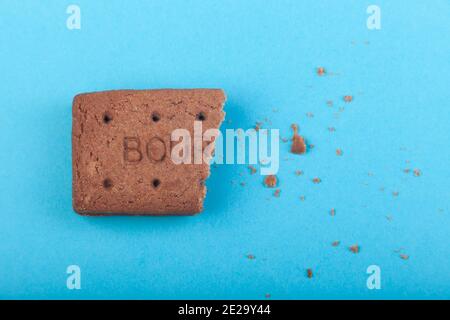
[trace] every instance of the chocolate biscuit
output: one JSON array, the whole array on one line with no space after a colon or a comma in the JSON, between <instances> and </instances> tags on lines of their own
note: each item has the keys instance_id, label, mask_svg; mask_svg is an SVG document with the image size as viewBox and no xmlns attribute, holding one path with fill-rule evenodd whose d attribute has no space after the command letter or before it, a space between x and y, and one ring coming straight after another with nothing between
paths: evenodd
<instances>
[{"instance_id":1,"label":"chocolate biscuit","mask_svg":"<svg viewBox=\"0 0 450 320\"><path fill-rule=\"evenodd\" d=\"M73 186L73 207L76 212L85 215L170 215L187 215L201 212L206 191L205 182L210 173L209 163L203 162L199 164L194 162L177 164L172 161L171 153L174 143L170 138L174 129L186 129L194 140L194 121L201 121L203 133L208 129L218 129L224 117L223 106L225 99L224 91L217 89L202 89L180 90L170 89L168 90L120 90L81 94L76 96L73 101L72 146Z\"/></svg>"}]
</instances>

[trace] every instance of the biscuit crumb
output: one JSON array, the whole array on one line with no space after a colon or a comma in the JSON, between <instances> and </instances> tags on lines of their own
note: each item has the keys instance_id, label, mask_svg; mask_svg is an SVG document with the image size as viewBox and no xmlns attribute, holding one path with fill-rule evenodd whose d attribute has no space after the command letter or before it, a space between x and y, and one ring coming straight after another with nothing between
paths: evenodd
<instances>
[{"instance_id":1,"label":"biscuit crumb","mask_svg":"<svg viewBox=\"0 0 450 320\"><path fill-rule=\"evenodd\" d=\"M314 117L314 114L311 112L307 112L306 115L307 117L312 118Z\"/></svg>"},{"instance_id":2,"label":"biscuit crumb","mask_svg":"<svg viewBox=\"0 0 450 320\"><path fill-rule=\"evenodd\" d=\"M328 127L328 131L331 132L335 132L336 130L336 128L334 127Z\"/></svg>"},{"instance_id":3,"label":"biscuit crumb","mask_svg":"<svg viewBox=\"0 0 450 320\"><path fill-rule=\"evenodd\" d=\"M333 207L330 211L330 215L333 216L337 215L336 214L336 211Z\"/></svg>"},{"instance_id":4,"label":"biscuit crumb","mask_svg":"<svg viewBox=\"0 0 450 320\"><path fill-rule=\"evenodd\" d=\"M392 195L395 197L399 196L399 192L398 191L394 191L393 193L392 191Z\"/></svg>"},{"instance_id":5,"label":"biscuit crumb","mask_svg":"<svg viewBox=\"0 0 450 320\"><path fill-rule=\"evenodd\" d=\"M324 67L318 67L317 69L317 73L320 77L321 76L325 75L326 71Z\"/></svg>"},{"instance_id":6,"label":"biscuit crumb","mask_svg":"<svg viewBox=\"0 0 450 320\"><path fill-rule=\"evenodd\" d=\"M333 243L332 241L332 246L335 247L339 246L340 245L340 241L334 241Z\"/></svg>"},{"instance_id":7,"label":"biscuit crumb","mask_svg":"<svg viewBox=\"0 0 450 320\"><path fill-rule=\"evenodd\" d=\"M307 271L307 276L310 280L313 276L313 272L311 268L308 268Z\"/></svg>"},{"instance_id":8,"label":"biscuit crumb","mask_svg":"<svg viewBox=\"0 0 450 320\"><path fill-rule=\"evenodd\" d=\"M353 101L353 96L349 95L345 95L343 98L343 100L347 103L349 103Z\"/></svg>"},{"instance_id":9,"label":"biscuit crumb","mask_svg":"<svg viewBox=\"0 0 450 320\"><path fill-rule=\"evenodd\" d=\"M246 184L245 182L240 182L240 185L244 187Z\"/></svg>"},{"instance_id":10,"label":"biscuit crumb","mask_svg":"<svg viewBox=\"0 0 450 320\"><path fill-rule=\"evenodd\" d=\"M255 126L255 130L258 131L259 131L260 127L261 129L262 123L260 122L256 122Z\"/></svg>"},{"instance_id":11,"label":"biscuit crumb","mask_svg":"<svg viewBox=\"0 0 450 320\"><path fill-rule=\"evenodd\" d=\"M312 179L313 183L317 184L321 183L321 179L316 177L317 178L314 178Z\"/></svg>"},{"instance_id":12,"label":"biscuit crumb","mask_svg":"<svg viewBox=\"0 0 450 320\"><path fill-rule=\"evenodd\" d=\"M271 294L267 293L266 292L265 297L266 299L270 299L271 298Z\"/></svg>"},{"instance_id":13,"label":"biscuit crumb","mask_svg":"<svg viewBox=\"0 0 450 320\"><path fill-rule=\"evenodd\" d=\"M406 174L410 173L411 169L407 168L403 170L405 174L406 172Z\"/></svg>"},{"instance_id":14,"label":"biscuit crumb","mask_svg":"<svg viewBox=\"0 0 450 320\"><path fill-rule=\"evenodd\" d=\"M332 107L333 105L333 101L332 100L328 100L327 102L326 100L326 103L328 107Z\"/></svg>"},{"instance_id":15,"label":"biscuit crumb","mask_svg":"<svg viewBox=\"0 0 450 320\"><path fill-rule=\"evenodd\" d=\"M266 187L273 188L277 185L278 181L277 177L274 175L269 175L264 178L264 184Z\"/></svg>"},{"instance_id":16,"label":"biscuit crumb","mask_svg":"<svg viewBox=\"0 0 450 320\"><path fill-rule=\"evenodd\" d=\"M342 156L343 154L343 153L342 149L338 149L340 148L336 149L336 155L338 156Z\"/></svg>"},{"instance_id":17,"label":"biscuit crumb","mask_svg":"<svg viewBox=\"0 0 450 320\"><path fill-rule=\"evenodd\" d=\"M306 199L305 196L303 196L303 195L299 197L301 201L304 201Z\"/></svg>"},{"instance_id":18,"label":"biscuit crumb","mask_svg":"<svg viewBox=\"0 0 450 320\"><path fill-rule=\"evenodd\" d=\"M293 129L294 133L292 139L291 152L295 154L304 154L306 151L306 144L303 138L303 137L298 134L298 125L294 124L292 124L291 127Z\"/></svg>"},{"instance_id":19,"label":"biscuit crumb","mask_svg":"<svg viewBox=\"0 0 450 320\"><path fill-rule=\"evenodd\" d=\"M351 246L350 245L349 249L352 253L356 254L360 252L360 247L356 244Z\"/></svg>"},{"instance_id":20,"label":"biscuit crumb","mask_svg":"<svg viewBox=\"0 0 450 320\"><path fill-rule=\"evenodd\" d=\"M250 174L252 174L252 175L256 173L257 171L257 170L254 166L250 165L248 167L250 170Z\"/></svg>"},{"instance_id":21,"label":"biscuit crumb","mask_svg":"<svg viewBox=\"0 0 450 320\"><path fill-rule=\"evenodd\" d=\"M421 174L422 174L420 169L414 169L413 174L416 178L417 177L421 176Z\"/></svg>"},{"instance_id":22,"label":"biscuit crumb","mask_svg":"<svg viewBox=\"0 0 450 320\"><path fill-rule=\"evenodd\" d=\"M276 189L274 192L274 196L277 197L279 197L281 192L281 190L280 189Z\"/></svg>"},{"instance_id":23,"label":"biscuit crumb","mask_svg":"<svg viewBox=\"0 0 450 320\"><path fill-rule=\"evenodd\" d=\"M246 257L250 260L253 260L257 258L252 254L248 254Z\"/></svg>"},{"instance_id":24,"label":"biscuit crumb","mask_svg":"<svg viewBox=\"0 0 450 320\"><path fill-rule=\"evenodd\" d=\"M301 170L296 170L295 172L295 176L296 175L298 176L303 175L303 171Z\"/></svg>"},{"instance_id":25,"label":"biscuit crumb","mask_svg":"<svg viewBox=\"0 0 450 320\"><path fill-rule=\"evenodd\" d=\"M401 259L406 260L410 259L409 258L409 255L405 254L401 254L399 255Z\"/></svg>"}]
</instances>

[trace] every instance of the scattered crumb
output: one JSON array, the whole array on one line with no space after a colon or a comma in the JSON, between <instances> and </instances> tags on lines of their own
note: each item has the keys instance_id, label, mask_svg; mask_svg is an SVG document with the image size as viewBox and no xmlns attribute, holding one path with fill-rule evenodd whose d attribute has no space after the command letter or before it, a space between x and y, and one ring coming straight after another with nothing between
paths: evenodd
<instances>
[{"instance_id":1,"label":"scattered crumb","mask_svg":"<svg viewBox=\"0 0 450 320\"><path fill-rule=\"evenodd\" d=\"M393 220L393 216L391 215L386 215L386 219L390 222Z\"/></svg>"},{"instance_id":2,"label":"scattered crumb","mask_svg":"<svg viewBox=\"0 0 450 320\"><path fill-rule=\"evenodd\" d=\"M406 260L410 259L409 258L409 255L405 254L401 254L399 255L401 259Z\"/></svg>"},{"instance_id":3,"label":"scattered crumb","mask_svg":"<svg viewBox=\"0 0 450 320\"><path fill-rule=\"evenodd\" d=\"M416 178L417 177L421 176L421 174L422 174L420 169L414 169L413 174Z\"/></svg>"},{"instance_id":4,"label":"scattered crumb","mask_svg":"<svg viewBox=\"0 0 450 320\"><path fill-rule=\"evenodd\" d=\"M327 100L326 103L328 107L332 107L333 105L333 101L331 100Z\"/></svg>"},{"instance_id":5,"label":"scattered crumb","mask_svg":"<svg viewBox=\"0 0 450 320\"><path fill-rule=\"evenodd\" d=\"M255 130L258 131L259 131L260 127L261 129L262 123L260 122L256 122L255 126Z\"/></svg>"},{"instance_id":6,"label":"scattered crumb","mask_svg":"<svg viewBox=\"0 0 450 320\"><path fill-rule=\"evenodd\" d=\"M244 182L240 182L241 187L242 186L245 186L247 184Z\"/></svg>"},{"instance_id":7,"label":"scattered crumb","mask_svg":"<svg viewBox=\"0 0 450 320\"><path fill-rule=\"evenodd\" d=\"M295 172L295 176L296 175L298 176L303 175L303 171L301 170L296 170Z\"/></svg>"},{"instance_id":8,"label":"scattered crumb","mask_svg":"<svg viewBox=\"0 0 450 320\"><path fill-rule=\"evenodd\" d=\"M331 132L335 132L336 131L335 127L328 127L328 131Z\"/></svg>"},{"instance_id":9,"label":"scattered crumb","mask_svg":"<svg viewBox=\"0 0 450 320\"><path fill-rule=\"evenodd\" d=\"M410 173L411 169L407 168L403 170L405 174L406 172L406 174Z\"/></svg>"},{"instance_id":10,"label":"scattered crumb","mask_svg":"<svg viewBox=\"0 0 450 320\"><path fill-rule=\"evenodd\" d=\"M335 247L339 246L340 245L340 241L334 241L333 243L332 241L332 246Z\"/></svg>"},{"instance_id":11,"label":"scattered crumb","mask_svg":"<svg viewBox=\"0 0 450 320\"><path fill-rule=\"evenodd\" d=\"M349 249L352 253L356 254L360 252L360 247L356 244L351 246L350 245Z\"/></svg>"},{"instance_id":12,"label":"scattered crumb","mask_svg":"<svg viewBox=\"0 0 450 320\"><path fill-rule=\"evenodd\" d=\"M248 254L246 257L250 260L254 260L256 257L252 254Z\"/></svg>"},{"instance_id":13,"label":"scattered crumb","mask_svg":"<svg viewBox=\"0 0 450 320\"><path fill-rule=\"evenodd\" d=\"M313 183L317 184L320 183L321 183L321 179L316 177L317 178L314 178L312 179Z\"/></svg>"},{"instance_id":14,"label":"scattered crumb","mask_svg":"<svg viewBox=\"0 0 450 320\"><path fill-rule=\"evenodd\" d=\"M313 276L313 272L311 268L308 268L307 271L307 276L310 280Z\"/></svg>"},{"instance_id":15,"label":"scattered crumb","mask_svg":"<svg viewBox=\"0 0 450 320\"><path fill-rule=\"evenodd\" d=\"M271 294L270 293L266 293L265 296L266 299L270 299L271 298Z\"/></svg>"},{"instance_id":16,"label":"scattered crumb","mask_svg":"<svg viewBox=\"0 0 450 320\"><path fill-rule=\"evenodd\" d=\"M277 177L274 175L269 175L264 178L264 183L266 187L272 188L276 186L278 181Z\"/></svg>"},{"instance_id":17,"label":"scattered crumb","mask_svg":"<svg viewBox=\"0 0 450 320\"><path fill-rule=\"evenodd\" d=\"M250 165L248 167L250 170L250 174L252 174L252 175L256 173L257 171L257 170L254 166Z\"/></svg>"},{"instance_id":18,"label":"scattered crumb","mask_svg":"<svg viewBox=\"0 0 450 320\"><path fill-rule=\"evenodd\" d=\"M343 154L343 153L342 149L336 149L336 155L338 156L342 156Z\"/></svg>"},{"instance_id":19,"label":"scattered crumb","mask_svg":"<svg viewBox=\"0 0 450 320\"><path fill-rule=\"evenodd\" d=\"M303 195L299 197L301 201L304 201L305 199L305 195L304 197Z\"/></svg>"},{"instance_id":20,"label":"scattered crumb","mask_svg":"<svg viewBox=\"0 0 450 320\"><path fill-rule=\"evenodd\" d=\"M275 190L273 195L276 197L279 197L281 192L281 190L279 189L277 189Z\"/></svg>"},{"instance_id":21,"label":"scattered crumb","mask_svg":"<svg viewBox=\"0 0 450 320\"><path fill-rule=\"evenodd\" d=\"M303 138L303 137L298 134L298 125L294 124L292 124L291 127L293 129L294 133L293 135L291 148L291 152L295 154L304 154L306 151L306 144Z\"/></svg>"},{"instance_id":22,"label":"scattered crumb","mask_svg":"<svg viewBox=\"0 0 450 320\"><path fill-rule=\"evenodd\" d=\"M317 69L317 73L320 77L321 76L325 75L326 71L325 68L321 67L318 67Z\"/></svg>"},{"instance_id":23,"label":"scattered crumb","mask_svg":"<svg viewBox=\"0 0 450 320\"><path fill-rule=\"evenodd\" d=\"M343 97L343 100L347 103L349 103L353 101L353 96L349 95L347 95Z\"/></svg>"},{"instance_id":24,"label":"scattered crumb","mask_svg":"<svg viewBox=\"0 0 450 320\"><path fill-rule=\"evenodd\" d=\"M337 215L336 214L336 212L335 208L332 208L330 211L330 215L333 216Z\"/></svg>"},{"instance_id":25,"label":"scattered crumb","mask_svg":"<svg viewBox=\"0 0 450 320\"><path fill-rule=\"evenodd\" d=\"M309 147L309 149L314 149L315 145L314 144L310 144Z\"/></svg>"},{"instance_id":26,"label":"scattered crumb","mask_svg":"<svg viewBox=\"0 0 450 320\"><path fill-rule=\"evenodd\" d=\"M398 191L394 191L393 193L392 191L392 195L395 197L399 196L399 192Z\"/></svg>"}]
</instances>

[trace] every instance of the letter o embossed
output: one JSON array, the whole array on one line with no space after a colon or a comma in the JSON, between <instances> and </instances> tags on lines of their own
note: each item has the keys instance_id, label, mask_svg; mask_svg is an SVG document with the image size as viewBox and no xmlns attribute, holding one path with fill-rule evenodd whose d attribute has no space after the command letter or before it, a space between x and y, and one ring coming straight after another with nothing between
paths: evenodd
<instances>
[{"instance_id":1,"label":"letter o embossed","mask_svg":"<svg viewBox=\"0 0 450 320\"><path fill-rule=\"evenodd\" d=\"M155 162L159 162L163 161L166 155L166 146L164 142L161 138L157 137L153 137L147 144L146 149L147 155L150 160Z\"/></svg>"}]
</instances>

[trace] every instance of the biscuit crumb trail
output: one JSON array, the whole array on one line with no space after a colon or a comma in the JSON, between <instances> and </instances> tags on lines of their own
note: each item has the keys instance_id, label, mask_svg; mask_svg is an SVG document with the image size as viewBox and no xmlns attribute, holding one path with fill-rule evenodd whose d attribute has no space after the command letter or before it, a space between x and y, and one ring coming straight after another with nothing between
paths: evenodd
<instances>
[{"instance_id":1,"label":"biscuit crumb trail","mask_svg":"<svg viewBox=\"0 0 450 320\"><path fill-rule=\"evenodd\" d=\"M276 197L280 197L281 190L279 189L277 189L275 190L273 195Z\"/></svg>"},{"instance_id":2,"label":"biscuit crumb trail","mask_svg":"<svg viewBox=\"0 0 450 320\"><path fill-rule=\"evenodd\" d=\"M252 254L248 254L246 257L250 260L254 260L256 257Z\"/></svg>"},{"instance_id":3,"label":"biscuit crumb trail","mask_svg":"<svg viewBox=\"0 0 450 320\"><path fill-rule=\"evenodd\" d=\"M324 67L318 67L316 71L319 76L321 76L325 75L326 71Z\"/></svg>"},{"instance_id":4,"label":"biscuit crumb trail","mask_svg":"<svg viewBox=\"0 0 450 320\"><path fill-rule=\"evenodd\" d=\"M347 103L349 103L353 101L353 96L349 95L345 95L343 98L343 100Z\"/></svg>"},{"instance_id":5,"label":"biscuit crumb trail","mask_svg":"<svg viewBox=\"0 0 450 320\"><path fill-rule=\"evenodd\" d=\"M333 243L332 241L332 246L335 247L339 246L340 245L340 241L334 241Z\"/></svg>"},{"instance_id":6,"label":"biscuit crumb trail","mask_svg":"<svg viewBox=\"0 0 450 320\"><path fill-rule=\"evenodd\" d=\"M298 176L303 175L303 171L301 170L296 170L295 172L295 176L296 175Z\"/></svg>"},{"instance_id":7,"label":"biscuit crumb trail","mask_svg":"<svg viewBox=\"0 0 450 320\"><path fill-rule=\"evenodd\" d=\"M312 179L313 183L317 184L321 183L321 179L316 177L317 178L314 178Z\"/></svg>"},{"instance_id":8,"label":"biscuit crumb trail","mask_svg":"<svg viewBox=\"0 0 450 320\"><path fill-rule=\"evenodd\" d=\"M248 167L250 170L250 174L252 174L252 175L256 173L257 171L257 170L254 166L250 165Z\"/></svg>"},{"instance_id":9,"label":"biscuit crumb trail","mask_svg":"<svg viewBox=\"0 0 450 320\"><path fill-rule=\"evenodd\" d=\"M422 174L420 169L414 169L413 174L416 178L417 177L421 176L421 174Z\"/></svg>"},{"instance_id":10,"label":"biscuit crumb trail","mask_svg":"<svg viewBox=\"0 0 450 320\"><path fill-rule=\"evenodd\" d=\"M342 149L336 149L336 155L338 156L342 156L343 154L343 153Z\"/></svg>"},{"instance_id":11,"label":"biscuit crumb trail","mask_svg":"<svg viewBox=\"0 0 450 320\"><path fill-rule=\"evenodd\" d=\"M330 215L333 216L337 215L336 214L336 212L335 208L332 208L330 211Z\"/></svg>"},{"instance_id":12,"label":"biscuit crumb trail","mask_svg":"<svg viewBox=\"0 0 450 320\"><path fill-rule=\"evenodd\" d=\"M313 272L311 268L308 268L307 271L307 276L310 280L313 276Z\"/></svg>"},{"instance_id":13,"label":"biscuit crumb trail","mask_svg":"<svg viewBox=\"0 0 450 320\"><path fill-rule=\"evenodd\" d=\"M352 253L356 254L360 252L360 247L356 244L351 246L350 245L349 249Z\"/></svg>"},{"instance_id":14,"label":"biscuit crumb trail","mask_svg":"<svg viewBox=\"0 0 450 320\"><path fill-rule=\"evenodd\" d=\"M304 154L306 151L306 144L303 138L303 137L298 134L298 125L294 124L292 124L291 127L293 129L294 133L292 139L291 152L295 154Z\"/></svg>"},{"instance_id":15,"label":"biscuit crumb trail","mask_svg":"<svg viewBox=\"0 0 450 320\"><path fill-rule=\"evenodd\" d=\"M410 259L409 258L409 255L405 254L401 254L399 255L401 259L406 260Z\"/></svg>"},{"instance_id":16,"label":"biscuit crumb trail","mask_svg":"<svg viewBox=\"0 0 450 320\"><path fill-rule=\"evenodd\" d=\"M266 187L273 188L277 185L278 180L276 176L274 175L267 175L264 179L264 184Z\"/></svg>"}]
</instances>

